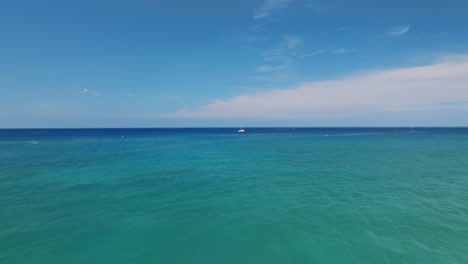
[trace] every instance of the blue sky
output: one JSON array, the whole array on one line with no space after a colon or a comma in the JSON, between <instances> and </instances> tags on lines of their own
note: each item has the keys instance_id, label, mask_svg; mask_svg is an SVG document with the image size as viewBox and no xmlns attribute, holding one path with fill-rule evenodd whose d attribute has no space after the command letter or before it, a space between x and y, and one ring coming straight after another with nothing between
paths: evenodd
<instances>
[{"instance_id":1,"label":"blue sky","mask_svg":"<svg viewBox=\"0 0 468 264\"><path fill-rule=\"evenodd\" d=\"M177 0L166 1L128 0L37 1L3 0L0 11L0 127L146 127L243 126L468 126L468 1L460 0L396 1L372 0L264 0L259 1Z\"/></svg>"}]
</instances>

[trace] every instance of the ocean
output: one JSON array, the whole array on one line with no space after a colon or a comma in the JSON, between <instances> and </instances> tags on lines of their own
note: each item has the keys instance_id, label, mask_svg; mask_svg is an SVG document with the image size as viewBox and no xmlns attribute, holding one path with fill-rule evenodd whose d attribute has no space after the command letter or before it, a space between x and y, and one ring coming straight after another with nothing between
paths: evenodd
<instances>
[{"instance_id":1,"label":"ocean","mask_svg":"<svg viewBox=\"0 0 468 264\"><path fill-rule=\"evenodd\" d=\"M0 130L0 264L43 263L270 263L468 263L468 128L246 128L246 133L237 133L237 128L199 128L195 129L50 129Z\"/></svg>"}]
</instances>

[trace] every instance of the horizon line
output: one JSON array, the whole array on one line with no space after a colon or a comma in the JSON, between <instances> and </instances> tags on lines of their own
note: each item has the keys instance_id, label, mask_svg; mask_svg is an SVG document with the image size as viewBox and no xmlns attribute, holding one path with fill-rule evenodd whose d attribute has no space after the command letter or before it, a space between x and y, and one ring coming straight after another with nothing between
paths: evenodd
<instances>
[{"instance_id":1,"label":"horizon line","mask_svg":"<svg viewBox=\"0 0 468 264\"><path fill-rule=\"evenodd\" d=\"M91 129L238 129L238 126L223 126L219 127L203 126L195 126L191 127L67 127L39 127L17 128L0 128L0 130L41 130L39 129L48 130L73 130L84 129L82 130ZM249 128L253 129L264 128L318 128L316 129L325 128L413 128L411 129L418 128L468 128L468 125L464 126L256 126L244 126L241 128Z\"/></svg>"}]
</instances>

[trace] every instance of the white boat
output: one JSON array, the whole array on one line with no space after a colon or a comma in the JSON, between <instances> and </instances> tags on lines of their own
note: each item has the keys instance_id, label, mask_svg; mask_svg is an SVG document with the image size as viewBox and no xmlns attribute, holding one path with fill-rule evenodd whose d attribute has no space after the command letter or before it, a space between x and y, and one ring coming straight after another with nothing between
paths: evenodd
<instances>
[{"instance_id":1,"label":"white boat","mask_svg":"<svg viewBox=\"0 0 468 264\"><path fill-rule=\"evenodd\" d=\"M246 131L242 128L241 128L237 131L240 133L242 133Z\"/></svg>"}]
</instances>

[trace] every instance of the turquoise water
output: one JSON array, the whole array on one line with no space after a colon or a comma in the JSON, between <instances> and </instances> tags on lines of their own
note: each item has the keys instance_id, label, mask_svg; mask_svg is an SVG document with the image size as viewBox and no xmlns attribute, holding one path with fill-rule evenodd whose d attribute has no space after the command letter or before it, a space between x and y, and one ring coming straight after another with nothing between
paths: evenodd
<instances>
[{"instance_id":1,"label":"turquoise water","mask_svg":"<svg viewBox=\"0 0 468 264\"><path fill-rule=\"evenodd\" d=\"M375 129L273 129L249 129L243 134L236 133L236 129L33 130L0 130L0 263L301 263L468 263L468 129L409 129L397 128Z\"/></svg>"}]
</instances>

